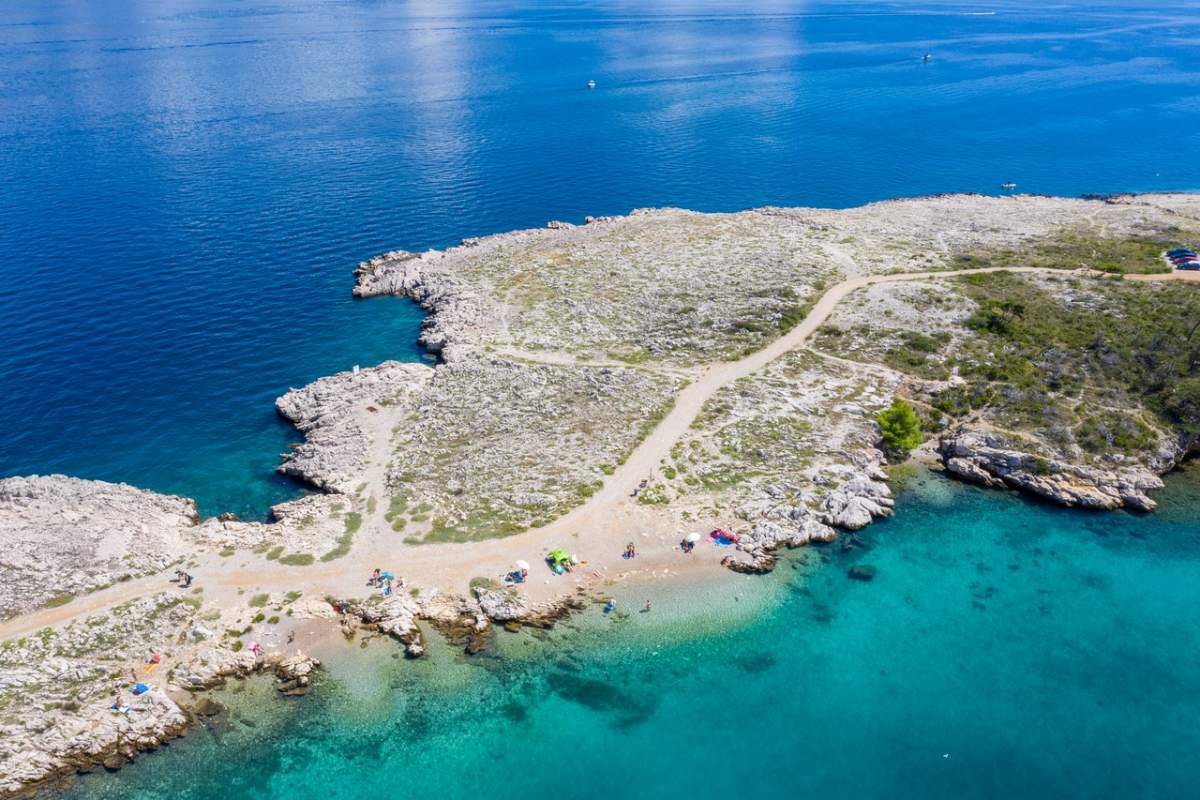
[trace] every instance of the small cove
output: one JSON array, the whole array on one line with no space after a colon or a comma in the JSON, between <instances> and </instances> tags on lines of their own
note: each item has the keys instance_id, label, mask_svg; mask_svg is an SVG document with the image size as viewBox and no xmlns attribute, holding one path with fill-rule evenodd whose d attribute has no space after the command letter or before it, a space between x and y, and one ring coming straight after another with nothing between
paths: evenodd
<instances>
[{"instance_id":1,"label":"small cove","mask_svg":"<svg viewBox=\"0 0 1200 800\"><path fill-rule=\"evenodd\" d=\"M843 555L830 548L797 550L771 577L728 578L711 589L683 584L615 588L619 609L637 609L648 595L655 610L614 621L593 608L550 632L545 643L527 633L501 635L495 652L471 660L439 645L424 662L403 662L386 639L348 648L332 660L318 690L297 703L268 696L237 711L256 721L253 728L235 722L220 737L201 730L117 774L87 776L67 795L76 800L116 797L255 798L358 797L395 791L455 797L476 790L501 798L545 794L572 797L669 797L778 796L782 793L819 792L855 797L979 797L1188 796L1197 765L1198 635L1190 614L1200 600L1200 472L1192 465L1171 477L1155 515L1069 511L917 471L900 484L898 515L866 529L870 550ZM854 563L872 563L879 571L870 583L849 580L845 570Z\"/></svg>"}]
</instances>

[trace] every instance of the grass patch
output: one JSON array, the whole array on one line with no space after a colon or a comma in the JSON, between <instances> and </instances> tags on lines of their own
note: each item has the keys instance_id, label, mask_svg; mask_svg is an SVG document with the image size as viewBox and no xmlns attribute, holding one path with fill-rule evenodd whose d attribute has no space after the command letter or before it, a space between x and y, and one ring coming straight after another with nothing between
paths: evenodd
<instances>
[{"instance_id":1,"label":"grass patch","mask_svg":"<svg viewBox=\"0 0 1200 800\"><path fill-rule=\"evenodd\" d=\"M576 494L584 498L589 498L594 495L597 490L603 486L603 482L598 480L588 484L589 483L579 484L576 488Z\"/></svg>"},{"instance_id":2,"label":"grass patch","mask_svg":"<svg viewBox=\"0 0 1200 800\"><path fill-rule=\"evenodd\" d=\"M1163 252L1195 238L1194 232L1188 232L1175 227L1152 230L1129 236L1112 237L1100 236L1082 227L1063 229L1055 235L1032 243L1026 247L967 253L954 257L952 269L966 269L993 266L1029 266L1069 270L1088 269L1115 274L1170 272L1170 268L1161 257Z\"/></svg>"},{"instance_id":3,"label":"grass patch","mask_svg":"<svg viewBox=\"0 0 1200 800\"><path fill-rule=\"evenodd\" d=\"M312 554L306 553L295 553L282 556L279 559L279 563L290 566L308 566L314 564L315 558Z\"/></svg>"},{"instance_id":4,"label":"grass patch","mask_svg":"<svg viewBox=\"0 0 1200 800\"><path fill-rule=\"evenodd\" d=\"M45 602L44 606L47 608L54 608L63 606L73 601L77 597L72 593L62 592L55 595Z\"/></svg>"},{"instance_id":5,"label":"grass patch","mask_svg":"<svg viewBox=\"0 0 1200 800\"><path fill-rule=\"evenodd\" d=\"M344 522L344 533L337 540L336 547L321 556L321 561L326 562L341 558L349 553L352 545L354 535L361 527L363 518L359 512L350 512L345 515Z\"/></svg>"},{"instance_id":6,"label":"grass patch","mask_svg":"<svg viewBox=\"0 0 1200 800\"><path fill-rule=\"evenodd\" d=\"M471 579L469 583L469 588L473 591L478 589L487 591L499 588L498 582L491 578L478 576Z\"/></svg>"},{"instance_id":7,"label":"grass patch","mask_svg":"<svg viewBox=\"0 0 1200 800\"><path fill-rule=\"evenodd\" d=\"M269 594L265 593L261 593L253 596L248 603L249 607L260 608L266 606L269 601Z\"/></svg>"}]
</instances>

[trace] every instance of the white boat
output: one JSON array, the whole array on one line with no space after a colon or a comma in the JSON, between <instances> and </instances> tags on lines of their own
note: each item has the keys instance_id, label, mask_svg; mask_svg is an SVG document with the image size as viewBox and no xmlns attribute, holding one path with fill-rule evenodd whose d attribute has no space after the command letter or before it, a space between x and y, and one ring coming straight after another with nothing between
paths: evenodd
<instances>
[{"instance_id":1,"label":"white boat","mask_svg":"<svg viewBox=\"0 0 1200 800\"><path fill-rule=\"evenodd\" d=\"M1017 184L1012 182L1006 182L1001 184L1001 188L1004 190L1012 190L1016 188Z\"/></svg>"},{"instance_id":2,"label":"white boat","mask_svg":"<svg viewBox=\"0 0 1200 800\"><path fill-rule=\"evenodd\" d=\"M596 88L596 82L593 78L593 80L589 80L587 83L587 88L592 89Z\"/></svg>"}]
</instances>

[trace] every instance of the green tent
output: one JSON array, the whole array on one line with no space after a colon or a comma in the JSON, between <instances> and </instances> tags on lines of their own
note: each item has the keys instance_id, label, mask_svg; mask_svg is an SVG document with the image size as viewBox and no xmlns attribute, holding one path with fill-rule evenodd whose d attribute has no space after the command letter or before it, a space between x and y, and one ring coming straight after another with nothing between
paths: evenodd
<instances>
[{"instance_id":1,"label":"green tent","mask_svg":"<svg viewBox=\"0 0 1200 800\"><path fill-rule=\"evenodd\" d=\"M556 566L566 562L570 561L570 555L563 549L559 548L549 552L548 559Z\"/></svg>"}]
</instances>

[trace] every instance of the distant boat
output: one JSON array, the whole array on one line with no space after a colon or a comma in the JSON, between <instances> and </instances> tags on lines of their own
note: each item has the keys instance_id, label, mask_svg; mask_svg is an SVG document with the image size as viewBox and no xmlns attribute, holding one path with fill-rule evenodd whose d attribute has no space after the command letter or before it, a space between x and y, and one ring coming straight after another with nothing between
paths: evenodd
<instances>
[{"instance_id":1,"label":"distant boat","mask_svg":"<svg viewBox=\"0 0 1200 800\"><path fill-rule=\"evenodd\" d=\"M596 88L596 81L594 79L587 81L587 88L592 89Z\"/></svg>"},{"instance_id":2,"label":"distant boat","mask_svg":"<svg viewBox=\"0 0 1200 800\"><path fill-rule=\"evenodd\" d=\"M1004 190L1012 190L1016 188L1017 184L1012 182L1006 182L1001 184L1001 188Z\"/></svg>"},{"instance_id":3,"label":"distant boat","mask_svg":"<svg viewBox=\"0 0 1200 800\"><path fill-rule=\"evenodd\" d=\"M926 52L928 53L923 54L922 59L923 62L929 62L932 58L932 57L931 53Z\"/></svg>"}]
</instances>

